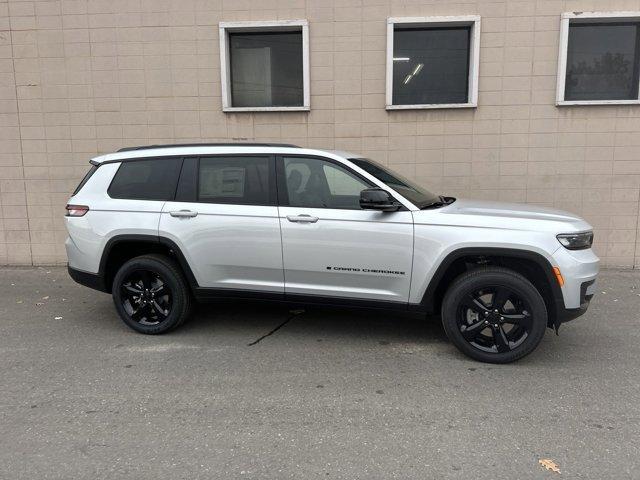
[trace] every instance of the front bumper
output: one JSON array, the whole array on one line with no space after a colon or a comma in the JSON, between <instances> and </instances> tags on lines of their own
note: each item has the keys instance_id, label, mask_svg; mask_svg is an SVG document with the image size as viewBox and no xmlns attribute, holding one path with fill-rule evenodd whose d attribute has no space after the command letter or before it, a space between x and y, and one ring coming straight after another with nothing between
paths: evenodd
<instances>
[{"instance_id":1,"label":"front bumper","mask_svg":"<svg viewBox=\"0 0 640 480\"><path fill-rule=\"evenodd\" d=\"M596 290L596 280L599 270L599 259L591 249L573 251L560 247L553 255L556 264L562 273L565 283L562 287L562 302L558 306L556 325L572 320L584 314L587 310Z\"/></svg>"},{"instance_id":2,"label":"front bumper","mask_svg":"<svg viewBox=\"0 0 640 480\"><path fill-rule=\"evenodd\" d=\"M559 323L564 323L579 317L586 312L594 295L595 285L595 278L594 280L583 282L580 288L580 296L581 302L579 308L563 309L559 315Z\"/></svg>"}]
</instances>

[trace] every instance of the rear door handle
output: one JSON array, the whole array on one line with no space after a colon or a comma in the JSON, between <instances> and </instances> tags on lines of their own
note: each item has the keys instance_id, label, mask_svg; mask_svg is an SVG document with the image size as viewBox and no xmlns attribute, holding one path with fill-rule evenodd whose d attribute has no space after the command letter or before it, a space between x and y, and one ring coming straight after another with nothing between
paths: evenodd
<instances>
[{"instance_id":1,"label":"rear door handle","mask_svg":"<svg viewBox=\"0 0 640 480\"><path fill-rule=\"evenodd\" d=\"M172 217L185 218L192 218L197 216L199 212L187 210L180 210L178 211L173 211L169 212Z\"/></svg>"},{"instance_id":2,"label":"rear door handle","mask_svg":"<svg viewBox=\"0 0 640 480\"><path fill-rule=\"evenodd\" d=\"M301 223L316 223L319 219L319 218L304 214L300 214L302 215L288 215L287 218L290 222Z\"/></svg>"}]
</instances>

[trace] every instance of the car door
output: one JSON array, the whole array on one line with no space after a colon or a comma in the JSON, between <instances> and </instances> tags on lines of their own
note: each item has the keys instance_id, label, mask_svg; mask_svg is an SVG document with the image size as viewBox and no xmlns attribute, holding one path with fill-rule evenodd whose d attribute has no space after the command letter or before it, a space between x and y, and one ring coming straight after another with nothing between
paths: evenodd
<instances>
[{"instance_id":1,"label":"car door","mask_svg":"<svg viewBox=\"0 0 640 480\"><path fill-rule=\"evenodd\" d=\"M265 292L284 292L284 282L280 230L276 200L275 175L275 159L268 155L214 155L185 159L174 200L165 203L160 219L159 236L168 238L177 244L186 258L200 287Z\"/></svg>"},{"instance_id":2,"label":"car door","mask_svg":"<svg viewBox=\"0 0 640 480\"><path fill-rule=\"evenodd\" d=\"M277 157L279 213L282 236L285 288L286 296L315 295L370 300L408 302L413 252L413 226L411 212L405 209L394 212L384 212L361 209L359 203L360 192L375 185L336 160L317 157L288 155Z\"/></svg>"}]
</instances>

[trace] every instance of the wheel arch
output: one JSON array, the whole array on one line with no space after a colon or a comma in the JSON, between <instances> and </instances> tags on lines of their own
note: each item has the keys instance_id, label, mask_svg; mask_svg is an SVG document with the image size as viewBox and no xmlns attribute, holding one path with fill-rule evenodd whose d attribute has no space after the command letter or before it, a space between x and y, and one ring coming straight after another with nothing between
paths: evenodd
<instances>
[{"instance_id":1,"label":"wheel arch","mask_svg":"<svg viewBox=\"0 0 640 480\"><path fill-rule=\"evenodd\" d=\"M104 285L107 293L111 293L113 280L119 268L127 261L137 256L152 253L163 254L177 261L191 289L197 288L198 284L192 271L184 255L178 245L170 239L161 236L138 234L122 234L110 238L104 247L99 266L99 274L104 280Z\"/></svg>"},{"instance_id":2,"label":"wheel arch","mask_svg":"<svg viewBox=\"0 0 640 480\"><path fill-rule=\"evenodd\" d=\"M432 314L439 312L444 295L448 287L457 276L469 270L489 265L496 265L511 269L524 275L536 288L542 296L547 307L549 319L548 326L556 328L559 324L560 312L564 307L564 301L561 289L557 282L551 263L542 254L527 250L493 247L470 247L455 250L449 253L442 261L436 270L427 287L421 301L421 308Z\"/></svg>"}]
</instances>

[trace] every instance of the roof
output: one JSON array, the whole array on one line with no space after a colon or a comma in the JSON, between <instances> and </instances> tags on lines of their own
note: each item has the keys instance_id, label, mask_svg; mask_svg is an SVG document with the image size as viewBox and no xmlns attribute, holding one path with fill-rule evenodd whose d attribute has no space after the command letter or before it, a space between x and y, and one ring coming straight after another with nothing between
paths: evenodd
<instances>
[{"instance_id":1,"label":"roof","mask_svg":"<svg viewBox=\"0 0 640 480\"><path fill-rule=\"evenodd\" d=\"M121 152L152 149L163 148L193 147L204 147L239 146L237 145L246 146L256 146L263 147L267 146L286 147L299 148L297 145L281 143L247 143L229 142L227 143L202 143L180 144L162 144L141 146L129 147L125 147L118 150L117 152Z\"/></svg>"},{"instance_id":2,"label":"roof","mask_svg":"<svg viewBox=\"0 0 640 480\"><path fill-rule=\"evenodd\" d=\"M256 154L294 154L329 156L344 158L356 158L362 156L348 152L316 149L310 149L289 144L273 143L200 143L198 144L182 144L154 145L122 148L116 152L102 155L92 159L90 163L97 165L107 162L114 162L128 159L137 158L170 156L221 154L237 154L241 153Z\"/></svg>"}]
</instances>

